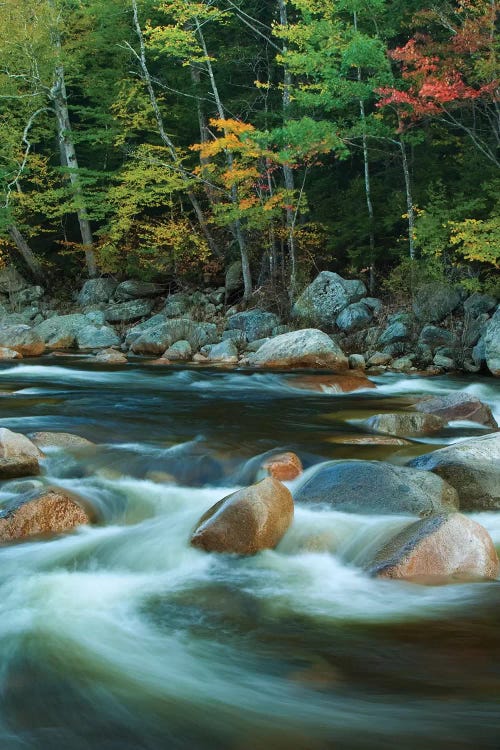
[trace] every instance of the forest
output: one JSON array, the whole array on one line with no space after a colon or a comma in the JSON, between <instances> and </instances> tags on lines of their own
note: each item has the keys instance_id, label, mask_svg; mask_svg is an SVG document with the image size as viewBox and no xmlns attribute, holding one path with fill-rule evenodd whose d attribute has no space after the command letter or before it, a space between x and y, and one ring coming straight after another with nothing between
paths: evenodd
<instances>
[{"instance_id":1,"label":"forest","mask_svg":"<svg viewBox=\"0 0 500 750\"><path fill-rule=\"evenodd\" d=\"M241 261L244 302L257 293L289 305L318 271L330 270L362 278L372 293L406 294L414 279L444 279L472 291L497 292L500 253L499 184L500 104L498 82L497 5L491 0L174 0L3 0L0 5L0 247L2 262L13 261L35 281L74 288L85 278L101 275L159 281L174 289L221 282L234 261Z\"/></svg>"}]
</instances>

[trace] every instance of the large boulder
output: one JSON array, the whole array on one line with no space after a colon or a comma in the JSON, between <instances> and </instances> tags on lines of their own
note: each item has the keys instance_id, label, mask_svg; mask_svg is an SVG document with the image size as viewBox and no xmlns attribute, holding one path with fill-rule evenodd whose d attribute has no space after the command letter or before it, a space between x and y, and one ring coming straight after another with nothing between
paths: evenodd
<instances>
[{"instance_id":1,"label":"large boulder","mask_svg":"<svg viewBox=\"0 0 500 750\"><path fill-rule=\"evenodd\" d=\"M75 496L60 488L47 488L40 493L36 492L27 497L14 500L0 510L0 543L6 543L34 536L58 534L70 532L78 526L89 524L91 520L89 513Z\"/></svg>"},{"instance_id":2,"label":"large boulder","mask_svg":"<svg viewBox=\"0 0 500 750\"><path fill-rule=\"evenodd\" d=\"M226 552L242 554L254 554L263 549L271 549L277 546L293 520L294 508L292 497L288 489L276 479L269 477L256 484L238 491L224 498L207 511L200 519L191 537L191 544L207 552Z\"/></svg>"},{"instance_id":3,"label":"large boulder","mask_svg":"<svg viewBox=\"0 0 500 750\"><path fill-rule=\"evenodd\" d=\"M460 508L465 511L486 510L500 510L500 433L494 433L460 442L420 456L409 462L408 466L432 472L441 477L457 490L459 496Z\"/></svg>"},{"instance_id":4,"label":"large boulder","mask_svg":"<svg viewBox=\"0 0 500 750\"><path fill-rule=\"evenodd\" d=\"M134 341L135 341L146 331L160 325L166 321L166 316L162 313L158 313L149 318L136 324L128 330L125 339L125 343L127 347L131 347Z\"/></svg>"},{"instance_id":5,"label":"large boulder","mask_svg":"<svg viewBox=\"0 0 500 750\"><path fill-rule=\"evenodd\" d=\"M490 321L487 326L484 338L484 347L486 364L490 372L496 377L500 377L500 307L499 307Z\"/></svg>"},{"instance_id":6,"label":"large boulder","mask_svg":"<svg viewBox=\"0 0 500 750\"><path fill-rule=\"evenodd\" d=\"M114 299L119 302L140 298L154 297L160 295L161 295L163 287L161 285L150 282L134 280L128 280L119 284L116 288L114 294Z\"/></svg>"},{"instance_id":7,"label":"large boulder","mask_svg":"<svg viewBox=\"0 0 500 750\"><path fill-rule=\"evenodd\" d=\"M79 349L83 350L104 349L119 345L120 339L113 328L106 326L97 326L90 324L78 330L76 334L76 343Z\"/></svg>"},{"instance_id":8,"label":"large boulder","mask_svg":"<svg viewBox=\"0 0 500 750\"><path fill-rule=\"evenodd\" d=\"M148 316L151 312L154 306L154 300L149 299L137 299L118 303L108 306L104 312L106 321L113 323L130 322Z\"/></svg>"},{"instance_id":9,"label":"large boulder","mask_svg":"<svg viewBox=\"0 0 500 750\"><path fill-rule=\"evenodd\" d=\"M294 495L294 502L308 504L325 504L333 509L349 513L372 514L410 514L425 517L444 510L456 510L458 503L457 493L450 485L429 473L377 461L351 460L340 460L323 463L296 488Z\"/></svg>"},{"instance_id":10,"label":"large boulder","mask_svg":"<svg viewBox=\"0 0 500 750\"><path fill-rule=\"evenodd\" d=\"M441 417L431 414L421 413L401 412L399 413L384 413L375 415L363 421L362 425L369 431L403 437L412 436L428 435L441 430L445 426L445 421Z\"/></svg>"},{"instance_id":11,"label":"large boulder","mask_svg":"<svg viewBox=\"0 0 500 750\"><path fill-rule=\"evenodd\" d=\"M319 325L333 326L335 319L343 309L351 303L359 301L366 295L366 288L361 281L344 279L335 273L323 270L303 292L293 306L292 314L296 317L313 322Z\"/></svg>"},{"instance_id":12,"label":"large boulder","mask_svg":"<svg viewBox=\"0 0 500 750\"><path fill-rule=\"evenodd\" d=\"M188 340L180 340L170 346L164 353L163 357L171 361L189 361L192 356L192 348Z\"/></svg>"},{"instance_id":13,"label":"large boulder","mask_svg":"<svg viewBox=\"0 0 500 750\"><path fill-rule=\"evenodd\" d=\"M419 337L419 343L428 346L433 351L437 348L443 346L452 347L457 343L453 334L449 331L440 327L431 325L426 325L422 330Z\"/></svg>"},{"instance_id":14,"label":"large boulder","mask_svg":"<svg viewBox=\"0 0 500 750\"><path fill-rule=\"evenodd\" d=\"M24 357L37 356L43 353L46 346L36 330L27 325L11 325L9 326L0 326L0 346L16 351Z\"/></svg>"},{"instance_id":15,"label":"large boulder","mask_svg":"<svg viewBox=\"0 0 500 750\"><path fill-rule=\"evenodd\" d=\"M336 317L336 326L346 333L349 333L363 328L369 325L373 317L371 309L362 302L357 302L349 305Z\"/></svg>"},{"instance_id":16,"label":"large boulder","mask_svg":"<svg viewBox=\"0 0 500 750\"><path fill-rule=\"evenodd\" d=\"M219 343L208 345L203 348L202 353L207 357L210 362L218 363L235 364L238 362L238 351L236 346L232 340L225 340Z\"/></svg>"},{"instance_id":17,"label":"large boulder","mask_svg":"<svg viewBox=\"0 0 500 750\"><path fill-rule=\"evenodd\" d=\"M83 307L108 302L112 297L117 286L117 282L109 278L96 278L94 279L90 279L85 282L78 296L78 304Z\"/></svg>"},{"instance_id":18,"label":"large boulder","mask_svg":"<svg viewBox=\"0 0 500 750\"><path fill-rule=\"evenodd\" d=\"M0 428L0 479L14 478L39 474L40 470L39 459L44 456L34 443L25 436L21 434L15 433L5 428Z\"/></svg>"},{"instance_id":19,"label":"large boulder","mask_svg":"<svg viewBox=\"0 0 500 750\"><path fill-rule=\"evenodd\" d=\"M247 341L250 342L270 336L273 330L279 323L279 319L275 314L257 309L231 315L227 320L226 327L227 330L238 330L244 332Z\"/></svg>"},{"instance_id":20,"label":"large boulder","mask_svg":"<svg viewBox=\"0 0 500 750\"><path fill-rule=\"evenodd\" d=\"M35 332L45 343L49 349L70 349L76 347L76 337L79 330L89 325L90 321L88 317L84 314L70 314L61 316L57 315L43 321L34 328Z\"/></svg>"},{"instance_id":21,"label":"large boulder","mask_svg":"<svg viewBox=\"0 0 500 750\"><path fill-rule=\"evenodd\" d=\"M471 317L475 318L494 309L497 304L495 298L488 295L485 295L475 292L467 298L463 304L464 312Z\"/></svg>"},{"instance_id":22,"label":"large boulder","mask_svg":"<svg viewBox=\"0 0 500 750\"><path fill-rule=\"evenodd\" d=\"M135 354L161 354L174 343L178 341L188 341L192 349L196 351L206 344L217 341L217 328L215 324L207 323L198 323L186 318L178 319L164 319L160 324L153 327L145 327L138 337L133 339L131 347ZM129 340L130 332L126 339Z\"/></svg>"},{"instance_id":23,"label":"large boulder","mask_svg":"<svg viewBox=\"0 0 500 750\"><path fill-rule=\"evenodd\" d=\"M454 420L467 420L479 423L494 428L498 427L491 411L490 407L482 402L474 396L463 391L459 391L443 396L439 396L421 400L412 407L418 411L436 415L447 421Z\"/></svg>"},{"instance_id":24,"label":"large boulder","mask_svg":"<svg viewBox=\"0 0 500 750\"><path fill-rule=\"evenodd\" d=\"M21 307L37 301L43 297L45 292L44 288L38 285L32 285L34 286L29 286L11 295L11 302L17 307Z\"/></svg>"},{"instance_id":25,"label":"large boulder","mask_svg":"<svg viewBox=\"0 0 500 750\"><path fill-rule=\"evenodd\" d=\"M408 327L402 320L396 320L387 326L379 337L378 344L384 346L407 340L409 335Z\"/></svg>"},{"instance_id":26,"label":"large boulder","mask_svg":"<svg viewBox=\"0 0 500 750\"><path fill-rule=\"evenodd\" d=\"M189 296L183 292L180 292L169 295L166 301L162 312L165 317L172 318L176 318L187 317L191 302Z\"/></svg>"},{"instance_id":27,"label":"large boulder","mask_svg":"<svg viewBox=\"0 0 500 750\"><path fill-rule=\"evenodd\" d=\"M440 322L458 307L461 301L460 293L457 289L450 285L442 282L431 282L420 287L415 296L413 307L414 312L418 320L422 322Z\"/></svg>"},{"instance_id":28,"label":"large boulder","mask_svg":"<svg viewBox=\"0 0 500 750\"><path fill-rule=\"evenodd\" d=\"M440 584L445 582L495 579L499 571L499 560L492 540L486 529L471 519L459 513L442 513L411 524L390 540L377 554L370 568L371 574L382 578L403 579L421 583Z\"/></svg>"},{"instance_id":29,"label":"large boulder","mask_svg":"<svg viewBox=\"0 0 500 750\"><path fill-rule=\"evenodd\" d=\"M279 368L301 367L308 368L317 368L321 367L341 371L348 369L348 360L338 345L331 338L321 331L316 329L304 329L284 334L271 339L265 343L254 353L249 356L249 364L256 367Z\"/></svg>"}]
</instances>

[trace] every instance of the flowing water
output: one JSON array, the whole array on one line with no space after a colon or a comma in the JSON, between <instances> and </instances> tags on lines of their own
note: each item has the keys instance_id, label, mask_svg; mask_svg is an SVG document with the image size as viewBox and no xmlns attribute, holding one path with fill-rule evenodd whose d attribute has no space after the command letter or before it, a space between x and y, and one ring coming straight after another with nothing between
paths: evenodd
<instances>
[{"instance_id":1,"label":"flowing water","mask_svg":"<svg viewBox=\"0 0 500 750\"><path fill-rule=\"evenodd\" d=\"M360 431L360 419L411 403L411 396L465 389L500 410L498 385L489 379L427 378L388 375L374 378L378 388L349 394L311 393L294 389L291 375L130 366L124 369L96 368L80 358L54 358L27 364L3 365L0 371L1 426L25 433L41 430L74 432L99 444L97 448L47 451L42 478L1 483L0 502L7 502L39 481L71 489L90 499L101 522L67 536L0 548L0 750L256 750L301 750L383 748L427 749L498 748L500 740L500 587L497 582L430 587L367 578L360 564L369 552L411 519L406 517L354 515L296 506L295 522L277 549L248 558L205 554L188 546L189 534L200 515L218 499L256 478L261 454L280 447L298 452L306 468L333 458L362 458L404 463L412 456L483 431L478 425L455 423L435 437L402 446L352 446L336 441ZM500 548L500 513L475 514Z\"/></svg>"}]
</instances>

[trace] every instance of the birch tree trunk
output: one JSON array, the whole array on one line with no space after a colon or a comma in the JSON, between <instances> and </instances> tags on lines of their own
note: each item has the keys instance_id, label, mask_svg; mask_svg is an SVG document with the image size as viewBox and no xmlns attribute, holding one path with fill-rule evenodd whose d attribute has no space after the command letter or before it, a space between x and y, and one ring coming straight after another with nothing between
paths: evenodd
<instances>
[{"instance_id":1,"label":"birch tree trunk","mask_svg":"<svg viewBox=\"0 0 500 750\"><path fill-rule=\"evenodd\" d=\"M414 259L415 255L414 229L415 227L415 212L412 194L411 178L410 173L407 155L406 146L403 140L401 138L398 143L401 151L402 162L405 184L406 199L407 207L408 230L409 240L409 254L411 259Z\"/></svg>"},{"instance_id":2,"label":"birch tree trunk","mask_svg":"<svg viewBox=\"0 0 500 750\"><path fill-rule=\"evenodd\" d=\"M69 114L64 67L61 61L61 39L58 31L54 29L52 36L58 59L54 71L54 80L49 95L55 112L58 129L58 135L62 165L69 169L69 177L77 214L82 243L84 247L87 270L89 277L96 276L97 270L93 245L93 237L90 222L81 184L80 176L78 172L79 166L74 142Z\"/></svg>"},{"instance_id":3,"label":"birch tree trunk","mask_svg":"<svg viewBox=\"0 0 500 750\"><path fill-rule=\"evenodd\" d=\"M167 133L154 89L146 58L146 50L141 26L139 20L137 2L136 0L132 0L132 4L134 24L135 31L138 38L140 53L137 55L141 69L142 76L147 88L150 101L157 124L159 134L162 141L167 148L170 154L173 163L183 169L174 144ZM195 213L202 232L206 239L210 249L215 255L221 258L222 256L210 231L202 209L195 195L191 189L187 188L186 192Z\"/></svg>"},{"instance_id":4,"label":"birch tree trunk","mask_svg":"<svg viewBox=\"0 0 500 750\"><path fill-rule=\"evenodd\" d=\"M249 258L244 234L240 219L236 219L232 225L232 231L239 247L242 264L242 272L244 287L244 300L248 301L252 294L253 288ZM216 81L205 40L199 19L195 17L196 30L206 59L205 64L218 114L221 120L225 120L225 111L219 93ZM231 153L227 152L226 157L227 164L229 169L233 169L233 158ZM236 186L233 186L231 193L231 199L234 204L238 202Z\"/></svg>"},{"instance_id":5,"label":"birch tree trunk","mask_svg":"<svg viewBox=\"0 0 500 750\"><path fill-rule=\"evenodd\" d=\"M362 142L364 169L365 196L369 221L369 242L370 252L369 275L369 292L373 294L375 287L375 271L374 267L375 257L374 211L371 193L371 183L369 161L368 142L366 128L366 116L364 102L361 98L359 102L360 117L362 124ZM357 21L357 11L353 12L353 22L355 33L358 28ZM357 79L359 83L363 82L361 69L358 65L357 70Z\"/></svg>"},{"instance_id":6,"label":"birch tree trunk","mask_svg":"<svg viewBox=\"0 0 500 750\"><path fill-rule=\"evenodd\" d=\"M296 292L296 262L295 229L296 213L288 200L286 210L286 220L288 252L290 269L289 292L290 302L293 304ZM290 74L285 64L284 69L282 104L283 123L286 123L290 106L291 100L290 90L292 82ZM295 188L295 184L293 172L289 165L283 165L282 169L286 191L293 195ZM280 19L280 25L285 28L288 24L286 0L278 0L278 4ZM282 54L285 55L287 51L287 46L283 44Z\"/></svg>"}]
</instances>

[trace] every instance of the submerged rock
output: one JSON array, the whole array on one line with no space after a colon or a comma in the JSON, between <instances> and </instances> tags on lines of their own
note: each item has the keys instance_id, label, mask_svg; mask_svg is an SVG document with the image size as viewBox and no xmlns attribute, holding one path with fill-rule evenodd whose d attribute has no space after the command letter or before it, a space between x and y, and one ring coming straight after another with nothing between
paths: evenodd
<instances>
[{"instance_id":1,"label":"submerged rock","mask_svg":"<svg viewBox=\"0 0 500 750\"><path fill-rule=\"evenodd\" d=\"M35 445L40 448L49 447L74 448L79 448L94 447L96 444L80 436L64 432L36 432L30 434L30 438Z\"/></svg>"},{"instance_id":2,"label":"submerged rock","mask_svg":"<svg viewBox=\"0 0 500 750\"><path fill-rule=\"evenodd\" d=\"M95 357L95 361L99 363L110 364L124 364L128 363L127 357L122 353L112 348L108 348L99 352Z\"/></svg>"},{"instance_id":3,"label":"submerged rock","mask_svg":"<svg viewBox=\"0 0 500 750\"><path fill-rule=\"evenodd\" d=\"M307 375L295 376L286 382L291 386L299 389L327 393L349 393L357 390L366 389L376 389L375 383L367 378L361 371L351 371L345 374L333 375Z\"/></svg>"},{"instance_id":4,"label":"submerged rock","mask_svg":"<svg viewBox=\"0 0 500 750\"><path fill-rule=\"evenodd\" d=\"M411 524L389 541L378 553L370 569L370 573L376 577L403 579L423 583L437 583L491 579L495 579L499 571L499 560L492 540L485 528L471 519L459 513L443 513Z\"/></svg>"},{"instance_id":5,"label":"submerged rock","mask_svg":"<svg viewBox=\"0 0 500 750\"><path fill-rule=\"evenodd\" d=\"M465 511L486 510L500 510L500 433L494 433L454 444L420 456L409 462L409 466L432 472L441 477L457 490L460 502L460 508Z\"/></svg>"},{"instance_id":6,"label":"submerged rock","mask_svg":"<svg viewBox=\"0 0 500 750\"><path fill-rule=\"evenodd\" d=\"M300 458L294 452L287 452L273 455L263 462L262 467L270 476L281 481L290 481L297 478L303 471Z\"/></svg>"},{"instance_id":7,"label":"submerged rock","mask_svg":"<svg viewBox=\"0 0 500 750\"><path fill-rule=\"evenodd\" d=\"M432 414L414 413L393 413L377 414L363 421L362 425L367 429L374 432L404 437L412 436L427 435L441 430L446 422L438 416Z\"/></svg>"},{"instance_id":8,"label":"submerged rock","mask_svg":"<svg viewBox=\"0 0 500 750\"><path fill-rule=\"evenodd\" d=\"M349 460L325 462L294 491L294 502L309 504L325 504L336 510L352 513L371 514L409 514L427 516L445 510L455 510L458 506L457 492L444 481L435 482L435 477L429 481L432 474L376 461Z\"/></svg>"},{"instance_id":9,"label":"submerged rock","mask_svg":"<svg viewBox=\"0 0 500 750\"><path fill-rule=\"evenodd\" d=\"M439 396L432 398L424 399L415 404L413 408L420 412L437 415L447 421L454 420L467 420L479 423L490 427L497 428L498 426L489 407L478 399L472 395L462 391L459 391L445 396Z\"/></svg>"},{"instance_id":10,"label":"submerged rock","mask_svg":"<svg viewBox=\"0 0 500 750\"><path fill-rule=\"evenodd\" d=\"M251 366L274 368L300 367L325 368L342 371L348 369L348 360L340 348L328 335L317 329L305 329L284 334L271 339L260 347L257 352L249 356L248 361Z\"/></svg>"},{"instance_id":11,"label":"submerged rock","mask_svg":"<svg viewBox=\"0 0 500 750\"><path fill-rule=\"evenodd\" d=\"M25 436L21 434L15 433L5 428L0 428L0 479L14 478L39 474L40 470L39 459L44 456L34 443Z\"/></svg>"},{"instance_id":12,"label":"submerged rock","mask_svg":"<svg viewBox=\"0 0 500 750\"><path fill-rule=\"evenodd\" d=\"M26 499L16 500L0 510L0 543L7 543L33 536L66 533L81 525L85 525L91 522L90 514L84 509L75 496L65 490L57 488L50 488Z\"/></svg>"},{"instance_id":13,"label":"submerged rock","mask_svg":"<svg viewBox=\"0 0 500 750\"><path fill-rule=\"evenodd\" d=\"M261 550L275 548L293 521L294 508L292 497L288 489L275 478L267 478L258 483L238 491L220 500L201 517L191 538L192 545L208 552L225 552L243 554L254 554Z\"/></svg>"}]
</instances>

